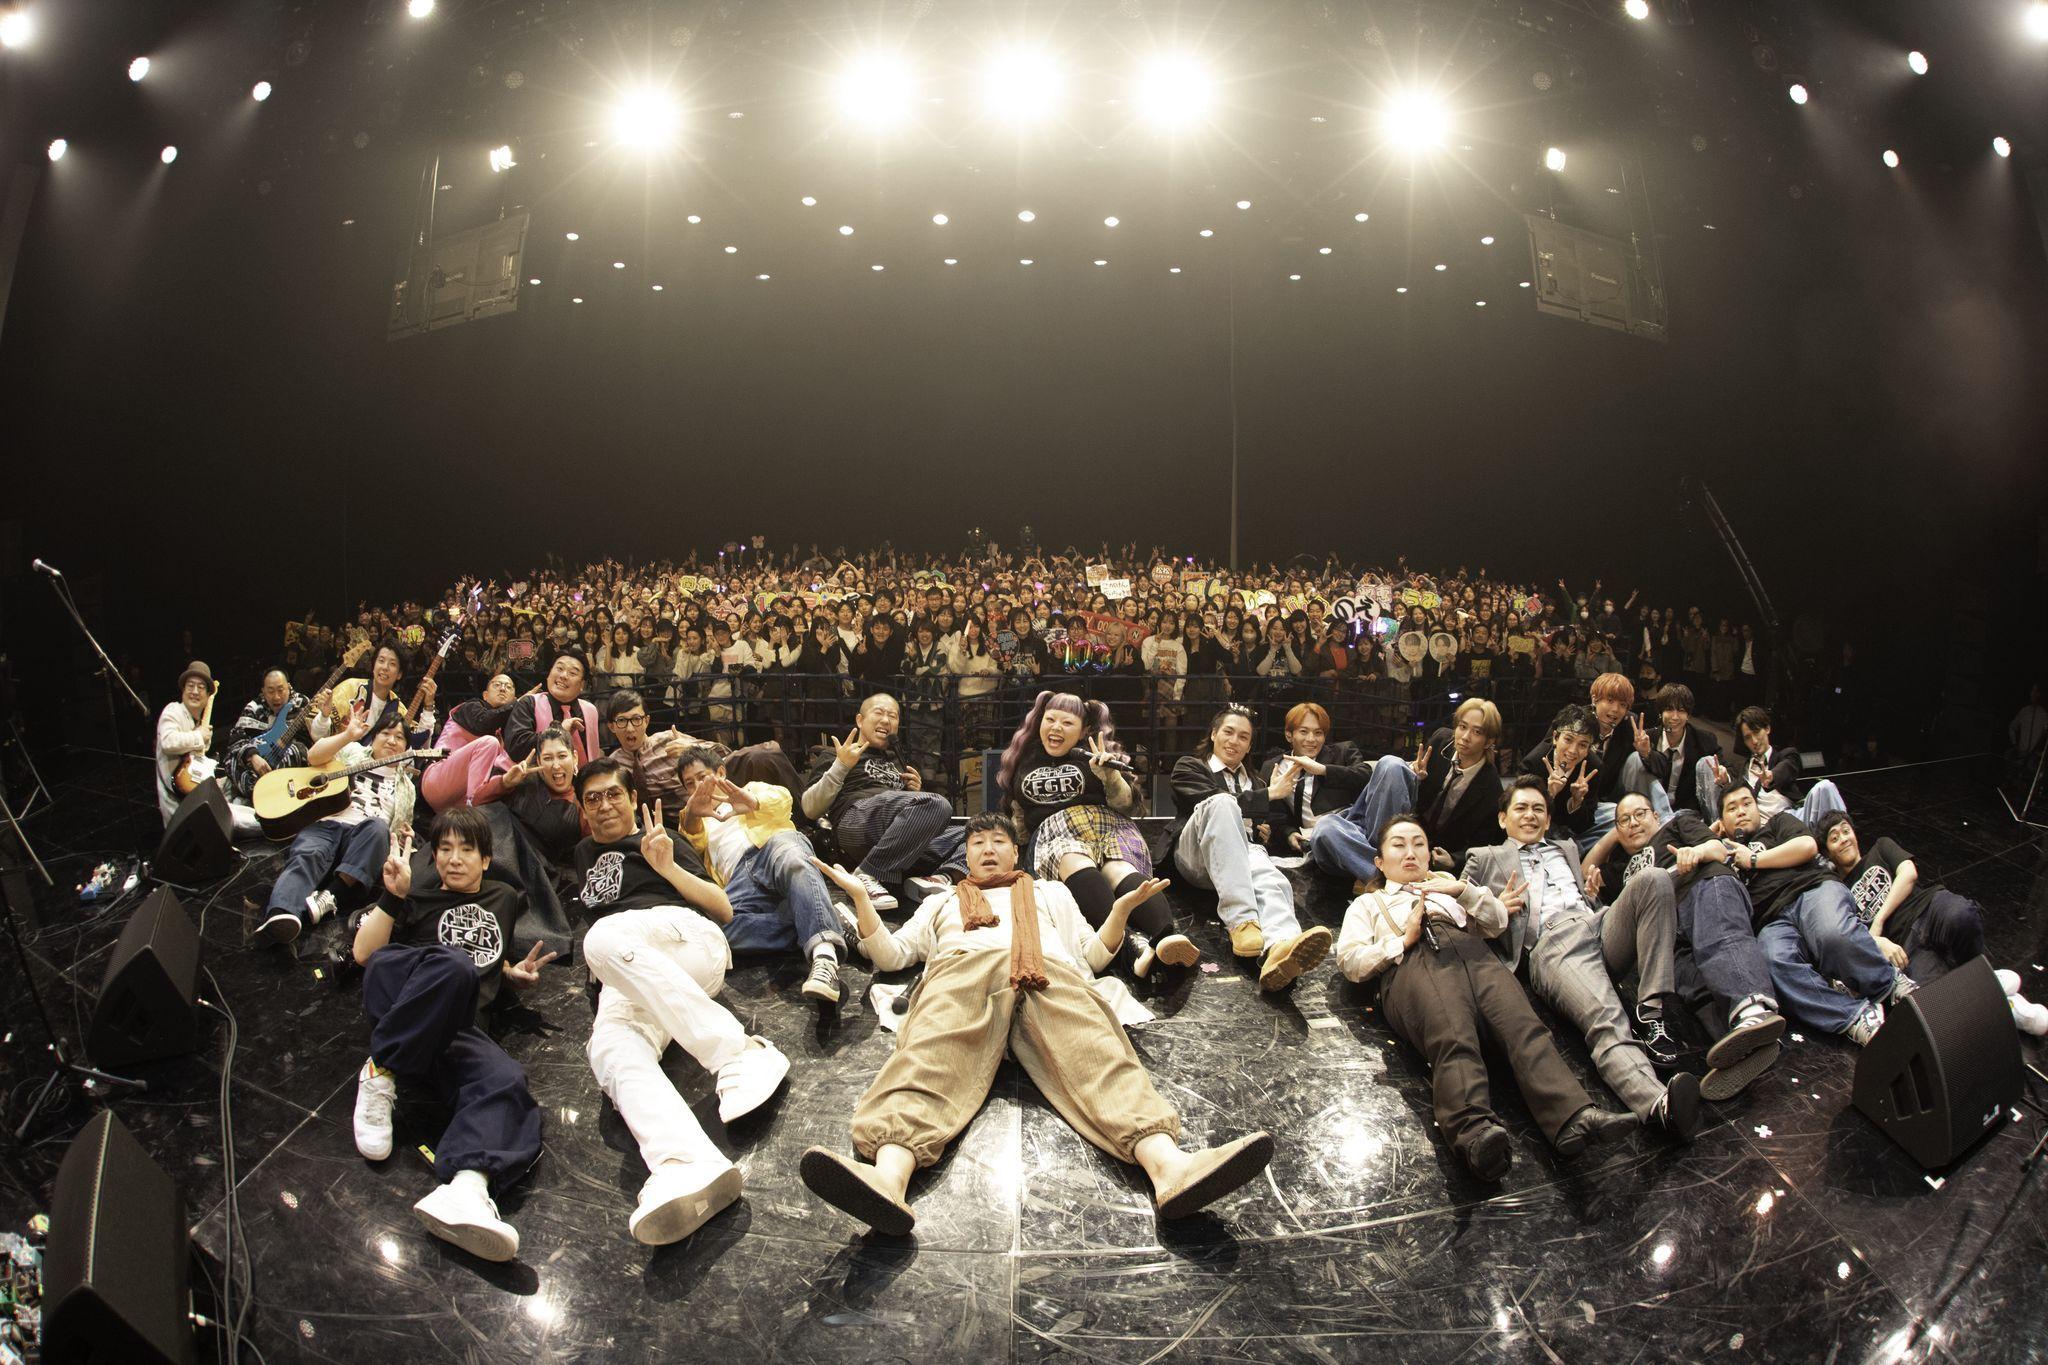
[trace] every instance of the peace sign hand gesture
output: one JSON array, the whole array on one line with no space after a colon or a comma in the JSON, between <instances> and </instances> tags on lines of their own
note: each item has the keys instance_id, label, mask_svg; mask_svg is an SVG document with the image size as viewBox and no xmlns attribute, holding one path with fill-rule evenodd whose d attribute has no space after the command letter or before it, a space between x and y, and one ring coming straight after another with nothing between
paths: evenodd
<instances>
[{"instance_id":1,"label":"peace sign hand gesture","mask_svg":"<svg viewBox=\"0 0 2048 1365\"><path fill-rule=\"evenodd\" d=\"M1595 771L1589 761L1582 761L1577 778L1571 785L1573 806L1582 805L1589 795Z\"/></svg>"},{"instance_id":2,"label":"peace sign hand gesture","mask_svg":"<svg viewBox=\"0 0 2048 1365\"><path fill-rule=\"evenodd\" d=\"M1499 898L1508 915L1512 916L1524 912L1527 902L1527 886L1518 871L1511 875Z\"/></svg>"},{"instance_id":3,"label":"peace sign hand gesture","mask_svg":"<svg viewBox=\"0 0 2048 1365\"><path fill-rule=\"evenodd\" d=\"M850 731L845 741L834 744L837 765L849 770L859 763L868 746L856 727Z\"/></svg>"},{"instance_id":4,"label":"peace sign hand gesture","mask_svg":"<svg viewBox=\"0 0 2048 1365\"><path fill-rule=\"evenodd\" d=\"M504 977L513 985L521 988L537 984L539 969L557 958L558 953L553 951L543 952L543 943L536 942L523 960L516 964L507 959L502 969Z\"/></svg>"},{"instance_id":5,"label":"peace sign hand gesture","mask_svg":"<svg viewBox=\"0 0 2048 1365\"><path fill-rule=\"evenodd\" d=\"M1559 764L1554 754L1546 760L1549 797L1554 801L1563 791L1569 782L1569 770Z\"/></svg>"},{"instance_id":6,"label":"peace sign hand gesture","mask_svg":"<svg viewBox=\"0 0 2048 1365\"><path fill-rule=\"evenodd\" d=\"M1417 757L1408 764L1415 775L1418 779L1426 779L1429 755L1426 738L1418 736Z\"/></svg>"},{"instance_id":7,"label":"peace sign hand gesture","mask_svg":"<svg viewBox=\"0 0 2048 1365\"><path fill-rule=\"evenodd\" d=\"M1087 740L1088 748L1088 764L1099 780L1107 781L1110 773L1115 770L1109 765L1113 756L1099 735L1090 735Z\"/></svg>"},{"instance_id":8,"label":"peace sign hand gesture","mask_svg":"<svg viewBox=\"0 0 2048 1365\"><path fill-rule=\"evenodd\" d=\"M1631 712L1629 717L1633 732L1633 742L1636 752L1646 760L1650 756L1652 745L1649 733L1640 717Z\"/></svg>"},{"instance_id":9,"label":"peace sign hand gesture","mask_svg":"<svg viewBox=\"0 0 2048 1365\"><path fill-rule=\"evenodd\" d=\"M382 869L383 886L392 896L403 899L409 896L412 880L410 861L413 845L412 835L408 832L392 847Z\"/></svg>"},{"instance_id":10,"label":"peace sign hand gesture","mask_svg":"<svg viewBox=\"0 0 2048 1365\"><path fill-rule=\"evenodd\" d=\"M642 822L643 830L640 847L643 858L654 871L665 876L674 866L674 849L672 837L662 823L662 804L657 800L651 809L642 805ZM710 785L700 783L700 790Z\"/></svg>"}]
</instances>

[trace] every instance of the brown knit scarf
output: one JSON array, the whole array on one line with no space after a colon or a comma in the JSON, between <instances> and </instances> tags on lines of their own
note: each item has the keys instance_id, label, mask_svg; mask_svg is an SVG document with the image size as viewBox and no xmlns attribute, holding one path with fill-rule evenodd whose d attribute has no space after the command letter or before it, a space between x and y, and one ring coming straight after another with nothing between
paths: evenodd
<instances>
[{"instance_id":1,"label":"brown knit scarf","mask_svg":"<svg viewBox=\"0 0 2048 1365\"><path fill-rule=\"evenodd\" d=\"M1044 990L1050 984L1044 970L1039 920L1032 879L1021 870L979 879L967 878L957 884L963 930L995 926L998 922L984 893L985 888L1011 887L1010 905L1012 914L1012 951L1010 985L1015 989Z\"/></svg>"}]
</instances>

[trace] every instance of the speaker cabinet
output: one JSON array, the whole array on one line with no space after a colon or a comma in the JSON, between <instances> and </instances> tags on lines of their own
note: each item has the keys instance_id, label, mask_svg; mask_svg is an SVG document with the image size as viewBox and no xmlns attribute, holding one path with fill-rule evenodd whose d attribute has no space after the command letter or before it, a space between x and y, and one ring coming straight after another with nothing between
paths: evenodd
<instances>
[{"instance_id":1,"label":"speaker cabinet","mask_svg":"<svg viewBox=\"0 0 2048 1365\"><path fill-rule=\"evenodd\" d=\"M43 1268L44 1296L43 1360L49 1365L192 1365L196 1339L188 1315L189 1244L184 1213L176 1187L112 1113L103 1111L88 1123L66 1152L55 1182Z\"/></svg>"},{"instance_id":2,"label":"speaker cabinet","mask_svg":"<svg viewBox=\"0 0 2048 1365\"><path fill-rule=\"evenodd\" d=\"M226 874L234 859L232 818L219 783L204 780L184 799L173 814L152 863L152 874L161 879L190 887Z\"/></svg>"},{"instance_id":3,"label":"speaker cabinet","mask_svg":"<svg viewBox=\"0 0 2048 1365\"><path fill-rule=\"evenodd\" d=\"M2013 1015L1990 964L1981 955L1891 1006L1885 1024L1863 1050L1854 1075L1854 1105L1926 1168L1947 1166L1994 1126L2001 1114L2018 1103L2023 1087L2022 1059Z\"/></svg>"},{"instance_id":4,"label":"speaker cabinet","mask_svg":"<svg viewBox=\"0 0 2048 1365\"><path fill-rule=\"evenodd\" d=\"M96 1066L111 1069L197 1050L200 1038L196 985L199 962L199 938L174 893L159 887L129 919L117 943L98 994L86 1039L87 1054Z\"/></svg>"}]
</instances>

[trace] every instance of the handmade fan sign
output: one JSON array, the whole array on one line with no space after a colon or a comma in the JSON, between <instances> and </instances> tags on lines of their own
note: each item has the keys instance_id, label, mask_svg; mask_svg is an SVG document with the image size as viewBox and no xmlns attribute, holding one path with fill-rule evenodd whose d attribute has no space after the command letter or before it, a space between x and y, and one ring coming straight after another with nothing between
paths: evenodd
<instances>
[{"instance_id":1,"label":"handmade fan sign","mask_svg":"<svg viewBox=\"0 0 2048 1365\"><path fill-rule=\"evenodd\" d=\"M1405 661L1412 665L1418 665L1429 653L1429 643L1421 633L1415 630L1401 633L1396 642L1396 650Z\"/></svg>"},{"instance_id":2,"label":"handmade fan sign","mask_svg":"<svg viewBox=\"0 0 2048 1365\"><path fill-rule=\"evenodd\" d=\"M1428 653L1439 665L1447 666L1456 658L1458 651L1458 642L1455 636L1446 631L1438 631L1431 635L1428 642Z\"/></svg>"}]
</instances>

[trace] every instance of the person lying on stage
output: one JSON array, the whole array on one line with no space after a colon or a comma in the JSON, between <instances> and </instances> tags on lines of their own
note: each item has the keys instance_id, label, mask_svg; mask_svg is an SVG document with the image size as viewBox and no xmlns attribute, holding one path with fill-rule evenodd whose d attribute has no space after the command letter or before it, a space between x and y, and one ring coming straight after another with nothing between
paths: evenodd
<instances>
[{"instance_id":1,"label":"person lying on stage","mask_svg":"<svg viewBox=\"0 0 2048 1365\"><path fill-rule=\"evenodd\" d=\"M739 785L730 780L720 751L697 744L684 750L677 765L687 790L687 804L679 824L680 833L726 894L733 915L721 927L733 951L798 951L810 968L800 993L827 1009L841 1000L840 959L847 943L827 881L815 866L815 849L790 820L791 796L787 788L763 781Z\"/></svg>"},{"instance_id":2,"label":"person lying on stage","mask_svg":"<svg viewBox=\"0 0 2048 1365\"><path fill-rule=\"evenodd\" d=\"M539 732L559 723L577 756L579 766L603 755L596 706L582 697L590 670L584 655L572 646L555 650L542 687L515 700L505 722L503 742L505 752L513 761L523 761L532 753Z\"/></svg>"},{"instance_id":3,"label":"person lying on stage","mask_svg":"<svg viewBox=\"0 0 2048 1365\"><path fill-rule=\"evenodd\" d=\"M369 720L374 732L381 726L387 707L404 716L407 706L395 695L404 675L403 654L395 643L385 642L376 649L366 687L361 679L350 680L358 685L351 690L347 681L336 690L348 689L358 698L366 698ZM437 684L432 678L422 681L421 716L408 718L411 732L406 736L409 747L426 747L433 734L435 715L433 707ZM309 723L309 731L316 741L334 734L338 719L330 708L324 707Z\"/></svg>"},{"instance_id":4,"label":"person lying on stage","mask_svg":"<svg viewBox=\"0 0 2048 1365\"><path fill-rule=\"evenodd\" d=\"M575 789L592 834L576 847L577 900L591 924L582 944L587 969L601 986L587 1053L595 1076L634 1136L649 1172L627 1226L643 1245L664 1245L686 1237L740 1195L743 1173L707 1138L691 1110L660 1067L661 1055L673 1040L715 1079L720 1119L728 1125L759 1108L780 1088L789 1071L789 1060L765 1038L748 1035L733 1014L714 1000L732 960L721 926L732 917L731 903L688 847L678 848L657 807L641 809L629 770L615 760L601 757L581 766Z\"/></svg>"},{"instance_id":5,"label":"person lying on stage","mask_svg":"<svg viewBox=\"0 0 2048 1365\"><path fill-rule=\"evenodd\" d=\"M1503 843L1470 852L1461 877L1499 897L1510 918L1509 931L1491 941L1512 971L1527 954L1529 988L1583 1034L1602 1079L1642 1123L1689 1141L1698 1129L1700 1086L1698 1077L1680 1071L1666 1084L1657 1073L1677 1067L1680 1054L1663 1021L1667 998L1675 993L1675 897L1670 873L1650 867L1631 878L1613 905L1603 907L1589 895L1575 843L1550 834L1546 783L1520 775L1501 797L1498 823L1507 836ZM1633 971L1639 983L1632 1019L1614 985Z\"/></svg>"},{"instance_id":6,"label":"person lying on stage","mask_svg":"<svg viewBox=\"0 0 2048 1365\"><path fill-rule=\"evenodd\" d=\"M1491 1105L1481 1034L1490 1035L1503 1050L1531 1112L1555 1150L1567 1158L1636 1127L1634 1116L1597 1107L1563 1060L1516 978L1485 941L1508 928L1508 910L1492 892L1431 868L1431 837L1416 816L1403 813L1392 817L1375 835L1379 880L1350 904L1336 948L1340 971L1354 983L1384 977L1379 996L1385 1018L1395 1034L1420 1051L1430 1066L1436 1124L1464 1164L1483 1181L1499 1181L1513 1164L1513 1140Z\"/></svg>"},{"instance_id":7,"label":"person lying on stage","mask_svg":"<svg viewBox=\"0 0 2048 1365\"><path fill-rule=\"evenodd\" d=\"M894 745L901 726L901 709L895 698L886 693L873 693L860 702L854 729L811 767L801 799L803 814L813 821L828 817L836 840L877 910L893 910L901 903L896 891L918 866L937 866L958 853L956 839L948 828L952 815L951 803L941 793L924 791L921 771L903 761ZM929 893L943 890L944 878L920 878L919 890Z\"/></svg>"},{"instance_id":8,"label":"person lying on stage","mask_svg":"<svg viewBox=\"0 0 2048 1365\"><path fill-rule=\"evenodd\" d=\"M544 858L559 869L573 865L575 846L584 835L582 813L573 788L577 765L571 742L560 726L551 726L541 732L528 758L506 770L501 776L499 800L535 842Z\"/></svg>"},{"instance_id":9,"label":"person lying on stage","mask_svg":"<svg viewBox=\"0 0 2048 1365\"><path fill-rule=\"evenodd\" d=\"M1119 950L1131 912L1166 887L1165 880L1145 879L1118 898L1100 926L1091 930L1065 886L1036 880L1020 869L1016 828L1006 816L986 811L967 822L967 876L951 893L927 898L903 928L892 932L881 922L857 874L819 864L854 900L861 950L882 971L928 964L898 1031L896 1048L855 1108L850 1133L858 1161L816 1146L802 1154L799 1174L814 1194L880 1233L905 1236L916 1224L906 1193L914 1170L932 1165L979 1111L1004 1053L1012 1054L1053 1106L1083 1138L1123 1162L1139 1164L1151 1180L1159 1218L1185 1218L1255 1179L1271 1160L1272 1138L1262 1131L1192 1153L1180 1149L1180 1117L1155 1089L1112 1007L1098 994L1096 975Z\"/></svg>"},{"instance_id":10,"label":"person lying on stage","mask_svg":"<svg viewBox=\"0 0 2048 1365\"><path fill-rule=\"evenodd\" d=\"M1883 1024L1886 1006L1914 990L1916 983L1888 960L1857 915L1848 889L1818 857L1818 845L1807 826L1788 809L1767 820L1749 786L1739 783L1720 793L1720 817L1713 829L1724 840L1727 859L1747 881L1757 938L1770 965L1775 995L1799 1018L1865 1046Z\"/></svg>"},{"instance_id":11,"label":"person lying on stage","mask_svg":"<svg viewBox=\"0 0 2048 1365\"><path fill-rule=\"evenodd\" d=\"M250 800L256 780L275 767L304 766L307 751L303 732L271 763L255 752L258 743L287 707L305 707L309 701L295 691L283 669L272 669L264 675L260 694L246 703L232 725L224 760L229 776L229 792L234 799L245 804ZM323 705L326 699L324 693L310 704Z\"/></svg>"},{"instance_id":12,"label":"person lying on stage","mask_svg":"<svg viewBox=\"0 0 2048 1365\"><path fill-rule=\"evenodd\" d=\"M1326 926L1302 929L1296 916L1292 884L1267 851L1272 808L1288 803L1303 771L1292 763L1280 763L1263 786L1243 764L1255 737L1250 711L1229 703L1213 717L1207 738L1173 767L1170 782L1177 818L1168 843L1175 868L1194 885L1216 892L1218 916L1226 926L1234 956L1260 960L1259 983L1263 990L1280 991L1324 960L1334 937Z\"/></svg>"},{"instance_id":13,"label":"person lying on stage","mask_svg":"<svg viewBox=\"0 0 2048 1365\"><path fill-rule=\"evenodd\" d=\"M283 869L272 888L256 937L273 944L287 944L340 908L342 895L354 901L364 887L374 887L394 837L410 832L416 798L414 783L406 764L394 763L349 778L349 806L308 825L294 838ZM343 729L318 740L309 748L308 764L318 768L338 759L345 767L374 759L395 759L407 751L405 716L397 706L385 708L380 725L372 727L367 703L359 699Z\"/></svg>"},{"instance_id":14,"label":"person lying on stage","mask_svg":"<svg viewBox=\"0 0 2048 1365\"><path fill-rule=\"evenodd\" d=\"M997 779L1004 807L1022 836L1031 874L1042 883L1059 882L1073 898L1087 924L1100 928L1117 900L1150 878L1152 865L1146 840L1131 818L1141 808L1142 794L1136 781L1115 764L1121 755L1107 704L1048 689L1041 692L1004 750ZM1137 902L1119 956L1135 976L1146 977L1157 962L1176 968L1192 967L1201 957L1194 943L1176 930L1172 909L1162 897Z\"/></svg>"},{"instance_id":15,"label":"person lying on stage","mask_svg":"<svg viewBox=\"0 0 2048 1365\"><path fill-rule=\"evenodd\" d=\"M1630 792L1617 804L1616 827L1586 855L1586 878L1619 896L1641 873L1661 868L1672 877L1678 941L1677 976L1679 990L1710 1030L1721 1033L1705 1055L1709 1070L1701 1082L1701 1097L1716 1102L1734 1097L1777 1062L1787 1026L1774 997L1769 965L1752 927L1753 913L1748 891L1730 863L1728 849L1696 812L1682 807L1660 825L1648 797ZM1613 871L1617 849L1622 856L1619 873Z\"/></svg>"},{"instance_id":16,"label":"person lying on stage","mask_svg":"<svg viewBox=\"0 0 2048 1365\"><path fill-rule=\"evenodd\" d=\"M377 1162L391 1155L397 1083L429 1089L453 1112L432 1147L438 1187L413 1206L427 1231L487 1261L509 1261L519 1253L519 1233L499 1216L494 1198L531 1166L541 1150L541 1118L522 1069L477 1022L497 999L500 983L519 989L537 983L539 970L558 955L537 941L521 945L519 929L524 897L507 883L484 880L493 852L489 820L475 808L459 807L436 815L428 832L439 885L426 890L413 887L410 837L398 843L383 867L384 894L364 917L354 937L353 958L364 967L363 1002L372 1025L369 1055L359 1074L353 1127L359 1154Z\"/></svg>"},{"instance_id":17,"label":"person lying on stage","mask_svg":"<svg viewBox=\"0 0 2048 1365\"><path fill-rule=\"evenodd\" d=\"M1838 879L1848 887L1854 911L1890 964L1924 987L1986 951L1981 909L1977 903L1921 876L1913 856L1888 837L1879 836L1866 851L1845 809L1825 812L1813 826L1813 834Z\"/></svg>"},{"instance_id":18,"label":"person lying on stage","mask_svg":"<svg viewBox=\"0 0 2048 1365\"><path fill-rule=\"evenodd\" d=\"M1375 770L1374 760L1363 757L1351 741L1330 741L1331 721L1328 711L1316 702L1301 702L1287 711L1284 723L1287 752L1270 759L1260 774L1260 786L1270 786L1280 764L1291 764L1297 774L1285 799L1271 810L1269 821L1272 836L1268 848L1277 857L1309 854L1312 833L1325 817L1348 810L1363 792Z\"/></svg>"},{"instance_id":19,"label":"person lying on stage","mask_svg":"<svg viewBox=\"0 0 2048 1365\"><path fill-rule=\"evenodd\" d=\"M436 811L489 802L500 798L502 775L512 762L505 754L501 736L517 694L516 684L508 674L500 673L490 678L480 698L465 701L453 708L435 745L447 754L430 765L421 777L421 792Z\"/></svg>"}]
</instances>

